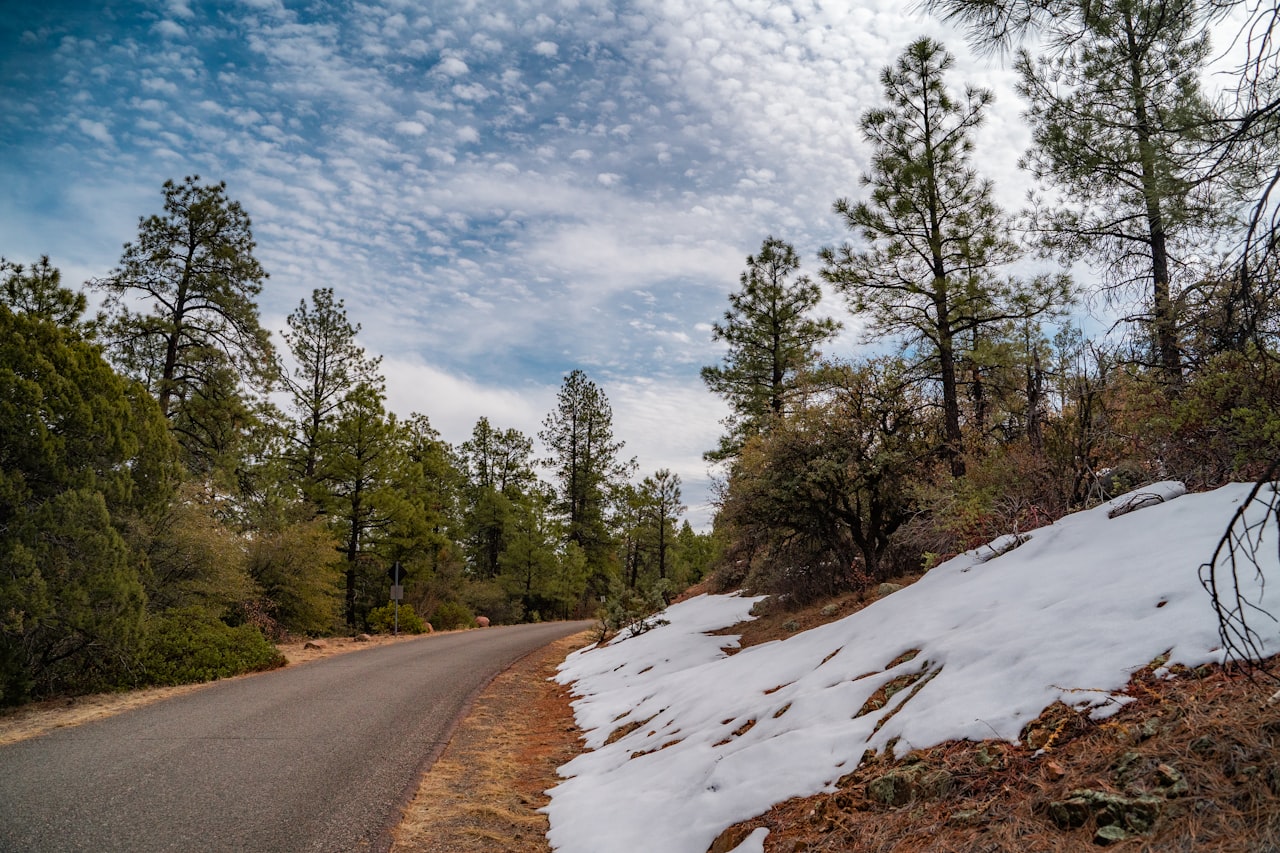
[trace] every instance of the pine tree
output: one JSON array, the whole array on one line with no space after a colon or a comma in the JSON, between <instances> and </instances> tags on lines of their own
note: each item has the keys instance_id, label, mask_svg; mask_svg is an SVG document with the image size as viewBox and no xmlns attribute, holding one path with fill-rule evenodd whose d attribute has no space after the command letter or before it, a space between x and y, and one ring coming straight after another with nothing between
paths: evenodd
<instances>
[{"instance_id":1,"label":"pine tree","mask_svg":"<svg viewBox=\"0 0 1280 853\"><path fill-rule=\"evenodd\" d=\"M249 218L236 201L227 198L225 183L200 186L199 176L190 176L180 185L168 180L164 185L164 214L140 219L138 241L126 244L119 268L93 285L106 292L105 305L112 318L110 333L112 354L128 374L144 382L155 395L166 418L195 395L208 380L207 365L225 360L242 379L262 384L274 374L274 355L266 330L261 327L255 300L267 275L253 255L254 245ZM145 305L141 313L131 309L139 300Z\"/></svg>"},{"instance_id":2,"label":"pine tree","mask_svg":"<svg viewBox=\"0 0 1280 853\"><path fill-rule=\"evenodd\" d=\"M709 388L728 402L733 412L726 422L730 432L721 438L719 448L706 454L709 460L724 460L734 457L747 437L761 432L771 417L782 416L801 370L818 360L818 346L835 335L841 326L830 318L814 318L810 316L821 300L821 289L806 276L795 277L800 263L792 245L769 236L757 255L747 257L747 270L740 275L741 289L729 296L730 306L721 321L713 325L713 339L724 341L729 348L722 365L704 367L700 374Z\"/></svg>"},{"instance_id":3,"label":"pine tree","mask_svg":"<svg viewBox=\"0 0 1280 853\"><path fill-rule=\"evenodd\" d=\"M557 486L555 509L566 521L566 542L581 548L597 592L603 593L610 575L614 541L610 526L610 508L616 487L623 482L633 463L619 463L617 455L624 445L613 437L611 407L603 391L580 370L574 370L566 376L557 398L557 406L545 419L539 437L552 454L545 463L551 470Z\"/></svg>"},{"instance_id":4,"label":"pine tree","mask_svg":"<svg viewBox=\"0 0 1280 853\"><path fill-rule=\"evenodd\" d=\"M941 385L944 432L941 450L955 477L964 474L959 378L964 334L1011 320L1037 316L1065 299L1066 280L1041 278L1029 283L998 277L999 268L1019 257L1019 249L1008 237L1009 223L992 199L992 183L979 177L969 163L973 133L992 97L990 91L968 88L959 100L946 87L944 77L955 61L940 43L924 37L912 43L893 66L881 73L888 106L867 111L861 121L864 137L875 147L870 174L862 179L871 189L870 200L854 203L841 198L834 207L849 229L863 237L869 248L856 249L847 244L822 250L823 274L844 295L853 311L869 317L869 335L901 335L917 353L918 367Z\"/></svg>"},{"instance_id":5,"label":"pine tree","mask_svg":"<svg viewBox=\"0 0 1280 853\"><path fill-rule=\"evenodd\" d=\"M61 286L61 271L52 265L48 256L43 256L28 269L0 257L0 300L16 314L25 314L48 320L69 331L75 330L91 334L92 324L84 324L81 319L87 306L87 300L83 293L77 293Z\"/></svg>"},{"instance_id":6,"label":"pine tree","mask_svg":"<svg viewBox=\"0 0 1280 853\"><path fill-rule=\"evenodd\" d=\"M1060 4L1060 15L1046 20L1050 55L1038 60L1022 50L1016 63L1033 130L1033 146L1024 161L1034 174L1064 191L1065 204L1035 211L1044 246L1059 251L1068 261L1086 257L1112 289L1145 289L1148 309L1142 320L1150 333L1156 364L1166 382L1177 387L1182 375L1180 298L1176 274L1191 247L1211 242L1202 238L1224 220L1213 187L1211 164L1204 157L1207 139L1216 118L1198 83L1211 48L1200 22L1200 0L1094 0Z\"/></svg>"},{"instance_id":7,"label":"pine tree","mask_svg":"<svg viewBox=\"0 0 1280 853\"><path fill-rule=\"evenodd\" d=\"M383 381L379 373L381 356L370 358L354 340L360 329L359 324L352 325L347 318L343 300L335 298L332 288L318 288L313 291L310 307L305 299L286 319L289 330L283 334L294 363L293 369L282 373L282 383L289 394L295 420L292 447L289 454L291 467L305 482L314 479L321 452L320 443L325 428L348 394L362 384L381 387Z\"/></svg>"}]
</instances>

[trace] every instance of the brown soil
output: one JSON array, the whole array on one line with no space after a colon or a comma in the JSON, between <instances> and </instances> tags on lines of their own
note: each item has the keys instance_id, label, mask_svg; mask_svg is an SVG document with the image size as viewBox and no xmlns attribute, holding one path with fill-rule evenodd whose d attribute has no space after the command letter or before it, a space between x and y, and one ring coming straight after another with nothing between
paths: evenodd
<instances>
[{"instance_id":1,"label":"brown soil","mask_svg":"<svg viewBox=\"0 0 1280 853\"><path fill-rule=\"evenodd\" d=\"M587 632L557 642L515 664L491 683L459 726L439 760L428 771L394 835L393 853L549 853L547 816L537 811L550 801L544 792L560 781L555 770L581 751L579 733L574 722L567 689L550 680L567 654L595 639Z\"/></svg>"}]
</instances>

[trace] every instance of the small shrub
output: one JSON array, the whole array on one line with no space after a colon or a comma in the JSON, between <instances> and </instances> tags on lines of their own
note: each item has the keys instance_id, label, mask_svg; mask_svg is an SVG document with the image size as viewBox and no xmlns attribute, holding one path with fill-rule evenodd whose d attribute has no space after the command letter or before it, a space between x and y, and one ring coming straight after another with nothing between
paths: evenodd
<instances>
[{"instance_id":1,"label":"small shrub","mask_svg":"<svg viewBox=\"0 0 1280 853\"><path fill-rule=\"evenodd\" d=\"M145 684L166 685L202 682L249 672L268 670L284 665L285 659L263 636L261 632L248 623L232 628L196 606L166 612L152 623L145 649L140 659Z\"/></svg>"},{"instance_id":2,"label":"small shrub","mask_svg":"<svg viewBox=\"0 0 1280 853\"><path fill-rule=\"evenodd\" d=\"M445 601L438 605L429 620L433 627L439 630L451 630L461 628L470 628L475 626L475 617L471 610L462 603L454 601Z\"/></svg>"},{"instance_id":3,"label":"small shrub","mask_svg":"<svg viewBox=\"0 0 1280 853\"><path fill-rule=\"evenodd\" d=\"M370 633L388 634L395 630L397 617L394 602L371 610L367 616L367 623ZM426 631L426 627L422 619L416 613L412 605L407 603L402 603L399 608L398 619L399 632L411 634L421 634Z\"/></svg>"},{"instance_id":4,"label":"small shrub","mask_svg":"<svg viewBox=\"0 0 1280 853\"><path fill-rule=\"evenodd\" d=\"M629 630L632 637L669 622L657 615L666 608L664 593L669 589L666 580L660 580L646 589L631 589L616 581L611 582L610 591L599 614L604 634Z\"/></svg>"}]
</instances>

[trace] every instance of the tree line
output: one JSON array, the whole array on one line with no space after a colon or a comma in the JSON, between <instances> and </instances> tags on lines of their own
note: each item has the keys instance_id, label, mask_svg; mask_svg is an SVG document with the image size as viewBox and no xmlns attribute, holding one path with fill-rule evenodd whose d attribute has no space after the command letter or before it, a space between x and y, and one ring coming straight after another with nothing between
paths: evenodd
<instances>
[{"instance_id":1,"label":"tree line","mask_svg":"<svg viewBox=\"0 0 1280 853\"><path fill-rule=\"evenodd\" d=\"M822 286L803 274L792 245L770 236L752 256L714 336L727 346L723 362L703 369L704 382L731 405L724 436L708 458L724 465L716 535L722 550L714 574L722 587L750 586L796 604L877 584L1157 478L1179 478L1198 488L1258 475L1280 456L1280 377L1277 358L1277 207L1272 193L1280 176L1280 57L1272 40L1277 14L1256 8L1238 37L1248 53L1226 93L1210 99L1200 82L1212 52L1208 34L1240 4L1181 0L932 0L930 8L966 25L977 48L1012 55L1032 134L1030 150L1014 152L1027 177L1028 205L1021 211L1002 211L972 160L976 135L993 95L953 79L954 57L935 39L916 39L881 76L883 102L863 112L859 129L873 152L860 198L835 200L833 208L853 239L819 251L819 275L862 327L875 355L842 360L824 354L842 324L821 314ZM1104 305L1118 318L1109 335L1090 341L1072 319L1083 304ZM1028 277L1014 274L1031 259L1052 271ZM1024 34L1038 38L1039 55L1018 46Z\"/></svg>"},{"instance_id":2,"label":"tree line","mask_svg":"<svg viewBox=\"0 0 1280 853\"><path fill-rule=\"evenodd\" d=\"M0 685L2 705L57 693L209 678L280 663L272 642L292 636L388 630L393 620L388 570L398 562L405 576L398 624L407 629L470 627L478 613L497 623L596 615L603 605L615 623L701 577L710 559L709 538L682 523L681 478L666 468L636 480L636 461L622 458L606 393L579 369L568 373L538 436L550 454L536 459L532 437L481 418L459 447L444 442L425 414L388 412L380 358L367 352L335 291L319 287L289 314L281 351L263 327L256 302L268 275L256 259L250 219L224 186L191 177L163 185L163 212L142 218L117 267L87 286L103 295L101 313L88 318L86 295L62 286L60 273L47 257L27 266L1 260L0 281Z\"/></svg>"}]
</instances>

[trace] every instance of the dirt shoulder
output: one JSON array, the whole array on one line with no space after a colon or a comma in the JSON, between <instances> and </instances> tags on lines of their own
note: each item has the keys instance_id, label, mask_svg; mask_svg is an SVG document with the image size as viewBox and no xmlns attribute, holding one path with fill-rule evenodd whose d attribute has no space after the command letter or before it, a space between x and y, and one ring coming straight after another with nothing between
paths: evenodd
<instances>
[{"instance_id":1,"label":"dirt shoulder","mask_svg":"<svg viewBox=\"0 0 1280 853\"><path fill-rule=\"evenodd\" d=\"M560 640L519 662L492 681L457 728L441 757L427 772L394 835L392 853L548 853L551 849L546 837L549 826L546 816L537 810L550 802L544 792L560 781L555 770L581 752L567 689L550 680L566 655L592 641L587 632Z\"/></svg>"}]
</instances>

